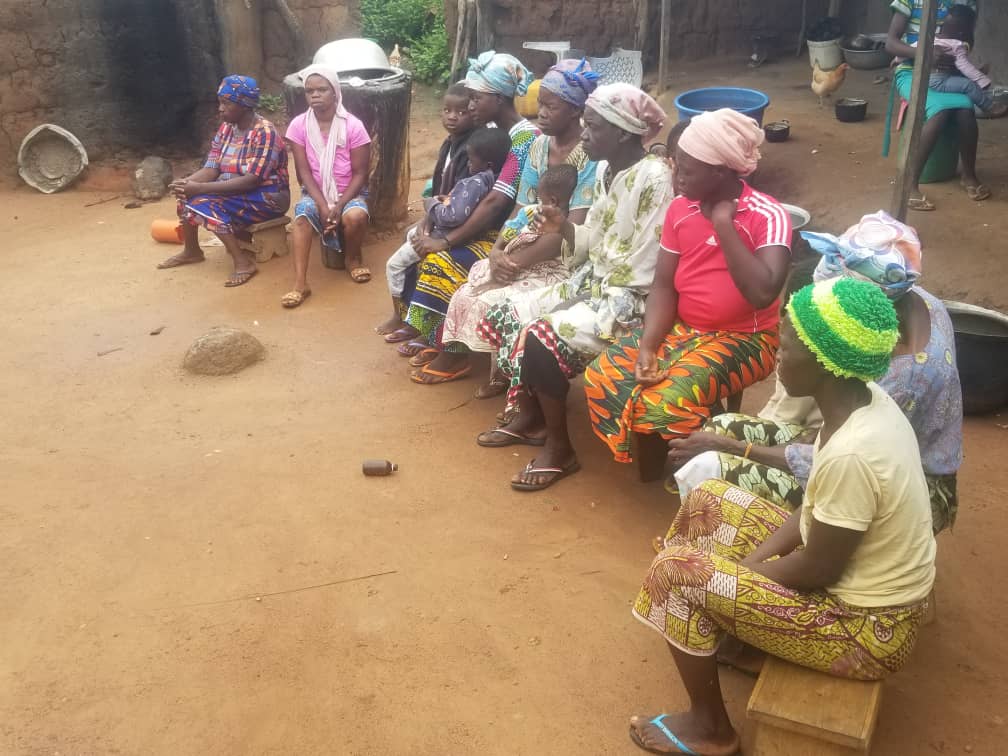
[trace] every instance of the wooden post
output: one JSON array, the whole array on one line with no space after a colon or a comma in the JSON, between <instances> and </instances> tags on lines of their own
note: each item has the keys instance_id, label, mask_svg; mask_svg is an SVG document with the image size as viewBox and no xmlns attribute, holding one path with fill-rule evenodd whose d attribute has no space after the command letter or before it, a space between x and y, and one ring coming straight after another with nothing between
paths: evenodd
<instances>
[{"instance_id":1,"label":"wooden post","mask_svg":"<svg viewBox=\"0 0 1008 756\"><path fill-rule=\"evenodd\" d=\"M649 0L637 0L636 4L637 18L635 41L635 49L644 52L647 41L647 34L649 22L650 4Z\"/></svg>"},{"instance_id":2,"label":"wooden post","mask_svg":"<svg viewBox=\"0 0 1008 756\"><path fill-rule=\"evenodd\" d=\"M900 142L897 161L897 171L891 209L891 215L902 222L906 220L909 196L913 183L910 174L911 167L926 156L919 155L921 131L925 120L925 109L930 75L934 58L934 42L937 26L937 0L923 0L923 4L920 31L914 65L913 78L907 119L904 124L905 136Z\"/></svg>"},{"instance_id":3,"label":"wooden post","mask_svg":"<svg viewBox=\"0 0 1008 756\"><path fill-rule=\"evenodd\" d=\"M259 2L240 0L215 0L215 8L221 31L223 61L227 74L238 74L261 78L263 69L262 9Z\"/></svg>"},{"instance_id":4,"label":"wooden post","mask_svg":"<svg viewBox=\"0 0 1008 756\"><path fill-rule=\"evenodd\" d=\"M666 82L671 19L671 0L662 0L661 7L660 37L659 44L659 79L657 91L659 95L664 92L666 88Z\"/></svg>"},{"instance_id":5,"label":"wooden post","mask_svg":"<svg viewBox=\"0 0 1008 756\"><path fill-rule=\"evenodd\" d=\"M838 17L840 12L841 0L830 0L830 3L828 11L828 17Z\"/></svg>"}]
</instances>

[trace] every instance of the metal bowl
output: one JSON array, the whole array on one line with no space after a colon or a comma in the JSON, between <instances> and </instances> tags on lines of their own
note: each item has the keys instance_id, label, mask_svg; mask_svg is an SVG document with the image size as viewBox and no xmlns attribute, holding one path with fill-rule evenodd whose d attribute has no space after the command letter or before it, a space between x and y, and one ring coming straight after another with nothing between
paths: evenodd
<instances>
[{"instance_id":1,"label":"metal bowl","mask_svg":"<svg viewBox=\"0 0 1008 756\"><path fill-rule=\"evenodd\" d=\"M859 35L853 40L841 46L845 61L853 68L867 70L883 68L889 65L894 57L886 51L884 46L888 35L882 32L881 34ZM866 49L861 45L870 44L871 46Z\"/></svg>"},{"instance_id":2,"label":"metal bowl","mask_svg":"<svg viewBox=\"0 0 1008 756\"><path fill-rule=\"evenodd\" d=\"M373 79L384 75L398 73L398 69L391 66L385 53L379 45L372 40L361 38L349 38L328 43L319 48L313 58L313 63L324 64L333 67L340 75L349 74L356 75L363 79Z\"/></svg>"},{"instance_id":3,"label":"metal bowl","mask_svg":"<svg viewBox=\"0 0 1008 756\"><path fill-rule=\"evenodd\" d=\"M811 220L811 214L804 209L795 205L784 203L780 204L788 213L791 219L792 225L792 230L795 232L805 227Z\"/></svg>"}]
</instances>

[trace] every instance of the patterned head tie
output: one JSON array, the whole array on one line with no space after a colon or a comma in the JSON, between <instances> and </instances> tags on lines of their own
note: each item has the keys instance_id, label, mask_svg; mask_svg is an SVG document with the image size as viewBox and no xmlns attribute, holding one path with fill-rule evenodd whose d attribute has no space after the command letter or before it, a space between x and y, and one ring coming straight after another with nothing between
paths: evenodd
<instances>
[{"instance_id":1,"label":"patterned head tie","mask_svg":"<svg viewBox=\"0 0 1008 756\"><path fill-rule=\"evenodd\" d=\"M553 93L578 110L583 110L588 98L598 87L599 75L592 71L587 59L583 58L579 61L571 59L562 60L552 67L542 79L541 88Z\"/></svg>"},{"instance_id":2,"label":"patterned head tie","mask_svg":"<svg viewBox=\"0 0 1008 756\"><path fill-rule=\"evenodd\" d=\"M256 80L251 77L239 75L229 75L222 80L218 92L218 97L226 99L244 107L252 109L258 105L260 97L260 89Z\"/></svg>"},{"instance_id":3,"label":"patterned head tie","mask_svg":"<svg viewBox=\"0 0 1008 756\"><path fill-rule=\"evenodd\" d=\"M922 246L915 230L880 210L863 218L839 237L824 233L802 232L802 236L815 251L823 255L814 273L814 280L819 281L842 276L865 280L875 284L892 300L899 299L912 289L922 271Z\"/></svg>"},{"instance_id":4,"label":"patterned head tie","mask_svg":"<svg viewBox=\"0 0 1008 756\"><path fill-rule=\"evenodd\" d=\"M838 377L859 379L866 382L876 380L887 374L893 349L899 337L899 323L894 307L879 287L867 282L850 278L837 278L808 285L791 296L786 311L798 336L828 372Z\"/></svg>"},{"instance_id":5,"label":"patterned head tie","mask_svg":"<svg viewBox=\"0 0 1008 756\"><path fill-rule=\"evenodd\" d=\"M526 94L533 77L532 73L516 57L506 54L499 54L492 50L483 53L476 58L469 60L469 69L464 82L465 86L474 91L499 95L509 98Z\"/></svg>"},{"instance_id":6,"label":"patterned head tie","mask_svg":"<svg viewBox=\"0 0 1008 756\"><path fill-rule=\"evenodd\" d=\"M624 83L615 83L600 86L588 97L586 105L608 122L629 133L642 136L645 141L650 141L658 134L667 117L665 113L654 99L638 88Z\"/></svg>"}]
</instances>

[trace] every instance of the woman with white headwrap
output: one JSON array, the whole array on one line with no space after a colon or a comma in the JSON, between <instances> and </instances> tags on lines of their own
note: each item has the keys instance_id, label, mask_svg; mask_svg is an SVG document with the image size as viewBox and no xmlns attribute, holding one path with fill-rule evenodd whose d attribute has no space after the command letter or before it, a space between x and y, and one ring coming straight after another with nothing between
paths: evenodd
<instances>
[{"instance_id":1,"label":"woman with white headwrap","mask_svg":"<svg viewBox=\"0 0 1008 756\"><path fill-rule=\"evenodd\" d=\"M520 409L516 417L502 427L479 435L479 445L495 447L517 444L545 446L539 456L511 480L512 488L523 491L540 491L580 468L567 429L565 404L570 378L577 374L609 344L640 322L659 252L658 242L663 215L673 196L672 177L666 161L646 154L642 142L654 139L666 117L652 97L625 83L600 86L587 98L582 139L588 158L599 161L594 200L583 225L575 226L556 208L542 206L537 231L542 234L558 234L573 251L573 274L563 282L510 297L490 310L480 326L481 336L498 351L498 365L509 380L508 407Z\"/></svg>"},{"instance_id":2,"label":"woman with white headwrap","mask_svg":"<svg viewBox=\"0 0 1008 756\"><path fill-rule=\"evenodd\" d=\"M756 169L763 132L754 120L727 108L694 117L678 142L676 184L681 193L668 209L661 237L661 251L642 327L607 349L584 373L592 429L607 444L618 462L630 462L630 433L657 434L666 440L682 437L700 428L716 403L773 374L778 344L779 298L790 263L791 226L788 214L774 198L755 190L742 179Z\"/></svg>"},{"instance_id":3,"label":"woman with white headwrap","mask_svg":"<svg viewBox=\"0 0 1008 756\"><path fill-rule=\"evenodd\" d=\"M309 107L306 113L296 116L289 125L286 137L291 146L298 177L302 184L302 197L296 207L292 233L292 258L295 276L295 287L282 298L283 307L296 308L312 293L307 281L307 265L315 237L319 235L327 248L343 253L351 279L360 284L370 280L372 274L363 264L362 249L369 218L367 203L367 183L370 164L370 137L363 123L343 107L339 76L336 71L324 65L314 64L305 69L301 74Z\"/></svg>"}]
</instances>

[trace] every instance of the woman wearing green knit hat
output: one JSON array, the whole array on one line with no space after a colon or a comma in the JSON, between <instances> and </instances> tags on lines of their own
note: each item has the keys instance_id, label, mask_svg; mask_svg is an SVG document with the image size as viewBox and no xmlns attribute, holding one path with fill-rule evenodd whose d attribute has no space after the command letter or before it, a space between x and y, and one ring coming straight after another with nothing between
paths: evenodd
<instances>
[{"instance_id":1,"label":"woman wearing green knit hat","mask_svg":"<svg viewBox=\"0 0 1008 756\"><path fill-rule=\"evenodd\" d=\"M909 657L934 579L935 540L932 533L929 497L913 429L899 407L874 381L886 373L900 327L893 305L877 285L843 277L807 286L790 297L781 331L778 375L791 396L814 396L823 416L804 502L794 513L722 480L711 480L694 489L682 506L634 604L633 614L667 640L692 705L687 712L631 718L630 736L641 747L658 753L734 754L741 742L727 715L718 680L716 652L726 634L791 662L837 676L865 680L881 679L902 667Z\"/></svg>"}]
</instances>

